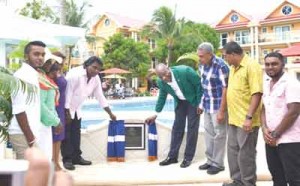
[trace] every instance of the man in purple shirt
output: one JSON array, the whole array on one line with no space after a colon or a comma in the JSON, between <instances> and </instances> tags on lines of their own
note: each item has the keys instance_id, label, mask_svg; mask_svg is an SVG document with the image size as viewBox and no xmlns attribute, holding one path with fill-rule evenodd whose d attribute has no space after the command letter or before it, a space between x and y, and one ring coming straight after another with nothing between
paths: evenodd
<instances>
[{"instance_id":1,"label":"man in purple shirt","mask_svg":"<svg viewBox=\"0 0 300 186\"><path fill-rule=\"evenodd\" d=\"M266 145L266 154L268 167L273 179L274 186L299 186L300 184L300 126L300 83L295 78L291 78L284 70L284 60L282 54L275 52L273 52L266 55L265 60L265 70L268 77L264 81L262 100L263 98L263 107L261 117L263 134Z\"/></svg>"},{"instance_id":2,"label":"man in purple shirt","mask_svg":"<svg viewBox=\"0 0 300 186\"><path fill-rule=\"evenodd\" d=\"M91 165L91 161L84 160L81 156L82 152L80 149L80 139L81 117L81 107L84 101L90 96L95 97L98 101L100 105L108 114L112 120L116 120L116 116L112 113L109 107L106 99L104 95L103 95L101 83L98 75L103 65L102 60L94 55L84 62L83 66L79 66L70 70L66 77L67 81L66 96L65 104L67 124L65 130L66 130L66 134L65 138L62 142L62 148L63 164L66 169L71 170L75 170L74 164L85 165Z\"/></svg>"}]
</instances>

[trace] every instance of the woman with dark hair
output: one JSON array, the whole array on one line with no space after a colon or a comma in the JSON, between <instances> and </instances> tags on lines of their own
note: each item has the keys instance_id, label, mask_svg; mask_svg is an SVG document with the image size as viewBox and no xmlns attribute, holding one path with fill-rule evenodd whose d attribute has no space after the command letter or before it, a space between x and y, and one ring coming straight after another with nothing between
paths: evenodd
<instances>
[{"instance_id":1,"label":"woman with dark hair","mask_svg":"<svg viewBox=\"0 0 300 186\"><path fill-rule=\"evenodd\" d=\"M66 77L67 81L66 97L65 110L67 122L72 124L66 124L66 134L65 138L62 143L62 148L63 164L66 169L71 170L75 169L75 164L82 165L91 165L92 162L84 159L81 157L82 152L80 149L80 140L81 116L81 107L83 103L88 97L92 96L96 98L100 105L109 115L111 120L116 120L116 116L112 113L109 107L106 99L102 91L101 81L98 75L103 65L102 60L95 56L93 56L86 60L82 66L75 67L69 71Z\"/></svg>"},{"instance_id":2,"label":"woman with dark hair","mask_svg":"<svg viewBox=\"0 0 300 186\"><path fill-rule=\"evenodd\" d=\"M53 160L56 166L56 170L61 170L61 168L58 162L59 162L59 156L61 147L61 143L62 141L65 137L65 126L66 122L64 106L65 106L65 92L67 84L67 82L64 76L63 71L63 67L65 59L66 58L61 52L57 51L52 53L53 55L61 58L63 63L57 64L54 65L58 65L59 71L57 74L57 76L54 80L57 85L59 90L60 96L58 102L60 103L56 106L56 110L61 122L61 132L59 133L55 133L55 129L56 128L52 127L53 137Z\"/></svg>"},{"instance_id":3,"label":"woman with dark hair","mask_svg":"<svg viewBox=\"0 0 300 186\"><path fill-rule=\"evenodd\" d=\"M57 59L53 56L49 56L49 54L46 54L46 61L43 65L40 71L39 79L40 91L41 114L41 121L45 128L42 132L44 138L50 138L49 142L52 142L52 135L51 127L55 127L53 134L57 134L61 133L61 123L57 113L55 109L59 102L58 102L60 94L59 93L59 89L57 85L54 81L57 77L60 67L58 63L62 59ZM55 164L57 170L61 169L58 163L58 159L55 159L55 156L53 152L57 149L52 143L47 144L48 148L48 152L52 158Z\"/></svg>"}]
</instances>

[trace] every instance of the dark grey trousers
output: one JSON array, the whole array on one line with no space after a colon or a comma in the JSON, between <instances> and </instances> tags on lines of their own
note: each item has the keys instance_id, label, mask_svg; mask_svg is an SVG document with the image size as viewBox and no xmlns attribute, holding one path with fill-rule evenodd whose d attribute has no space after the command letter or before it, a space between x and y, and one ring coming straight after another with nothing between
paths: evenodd
<instances>
[{"instance_id":1,"label":"dark grey trousers","mask_svg":"<svg viewBox=\"0 0 300 186\"><path fill-rule=\"evenodd\" d=\"M255 127L252 132L248 133L241 128L233 125L228 125L228 143L227 141L228 160L229 166L231 179L245 186L255 186L257 178L256 175L256 147L258 135L258 127Z\"/></svg>"},{"instance_id":2,"label":"dark grey trousers","mask_svg":"<svg viewBox=\"0 0 300 186\"><path fill-rule=\"evenodd\" d=\"M184 158L189 161L192 161L193 158L195 153L198 138L199 120L200 116L197 113L197 107L192 106L188 101L184 100L180 100L178 103L177 107L175 110L175 119L172 130L171 143L170 150L168 156L171 158L178 158L178 155L185 131L186 121L186 117L188 122L187 131L186 145L185 149Z\"/></svg>"}]
</instances>

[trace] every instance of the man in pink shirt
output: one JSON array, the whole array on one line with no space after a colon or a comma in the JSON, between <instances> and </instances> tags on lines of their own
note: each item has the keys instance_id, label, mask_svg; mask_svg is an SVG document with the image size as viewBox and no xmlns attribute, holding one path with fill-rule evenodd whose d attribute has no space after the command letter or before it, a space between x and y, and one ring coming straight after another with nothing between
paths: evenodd
<instances>
[{"instance_id":1,"label":"man in pink shirt","mask_svg":"<svg viewBox=\"0 0 300 186\"><path fill-rule=\"evenodd\" d=\"M264 83L263 98L263 108L261 116L263 134L266 145L266 154L268 166L270 172L275 186L295 186L300 186L300 119L299 115L300 111L300 83L294 78L290 78L287 73L284 72L284 60L282 54L275 52L273 52L266 55L265 60L265 69L266 73L269 77L265 79Z\"/></svg>"},{"instance_id":2,"label":"man in pink shirt","mask_svg":"<svg viewBox=\"0 0 300 186\"><path fill-rule=\"evenodd\" d=\"M81 107L84 101L90 96L95 97L98 101L100 105L108 114L112 120L116 120L116 116L112 113L109 107L106 99L104 95L103 95L101 83L98 75L103 65L102 60L94 55L84 62L83 66L79 66L70 70L66 77L67 82L66 95L66 101L65 105L67 122L66 129L66 134L65 138L62 142L61 150L63 159L63 164L66 169L70 170L74 170L75 168L74 164L85 165L91 165L91 161L84 160L81 156L82 152L80 149L80 139L81 117Z\"/></svg>"}]
</instances>

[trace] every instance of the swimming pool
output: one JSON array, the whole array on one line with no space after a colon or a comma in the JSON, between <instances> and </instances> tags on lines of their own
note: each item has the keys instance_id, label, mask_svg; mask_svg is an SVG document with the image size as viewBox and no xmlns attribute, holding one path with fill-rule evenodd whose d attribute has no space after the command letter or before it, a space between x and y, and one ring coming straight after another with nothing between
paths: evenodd
<instances>
[{"instance_id":1,"label":"swimming pool","mask_svg":"<svg viewBox=\"0 0 300 186\"><path fill-rule=\"evenodd\" d=\"M123 119L124 115L129 116L135 117L139 117L145 119L150 116L151 116L152 112L154 113L157 97L137 97L135 98L130 98L123 100L108 100L110 107L113 112L117 117L117 119ZM98 125L109 120L107 113L101 108L96 100L90 99L85 102L82 108L83 115L81 124L81 128L85 129L92 125ZM157 120L169 125L173 124L174 118L174 101L171 97L167 99L165 105L162 111L158 116Z\"/></svg>"}]
</instances>

